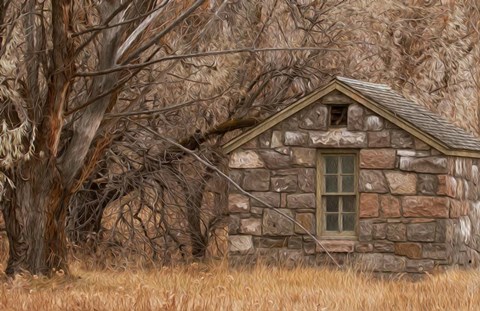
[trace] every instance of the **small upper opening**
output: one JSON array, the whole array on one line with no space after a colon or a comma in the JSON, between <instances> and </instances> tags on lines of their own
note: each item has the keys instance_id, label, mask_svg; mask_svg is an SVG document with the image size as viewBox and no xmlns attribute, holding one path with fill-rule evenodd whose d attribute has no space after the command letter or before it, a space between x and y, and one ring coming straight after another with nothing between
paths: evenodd
<instances>
[{"instance_id":1,"label":"small upper opening","mask_svg":"<svg viewBox=\"0 0 480 311\"><path fill-rule=\"evenodd\" d=\"M346 126L347 124L348 110L348 105L331 105L330 108L330 112L329 114L330 118L329 125L332 126Z\"/></svg>"}]
</instances>

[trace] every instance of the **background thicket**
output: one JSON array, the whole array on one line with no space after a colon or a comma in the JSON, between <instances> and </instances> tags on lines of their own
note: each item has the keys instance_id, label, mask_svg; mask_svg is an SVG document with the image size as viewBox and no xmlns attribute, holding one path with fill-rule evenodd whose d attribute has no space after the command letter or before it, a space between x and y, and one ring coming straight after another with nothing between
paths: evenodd
<instances>
[{"instance_id":1,"label":"background thicket","mask_svg":"<svg viewBox=\"0 0 480 311\"><path fill-rule=\"evenodd\" d=\"M227 182L168 139L194 152L221 169L224 161L220 146L244 128L283 108L338 75L387 84L473 133L479 134L480 47L479 43L480 7L477 0L302 0L229 1L211 0L183 1L153 0L101 1L85 0L18 1L2 0L0 6L0 200L9 246L8 275L26 271L51 275L54 268L68 272L70 254L94 266L127 265L133 260L144 265L177 263L213 256L221 257L226 229L225 190Z\"/></svg>"}]
</instances>

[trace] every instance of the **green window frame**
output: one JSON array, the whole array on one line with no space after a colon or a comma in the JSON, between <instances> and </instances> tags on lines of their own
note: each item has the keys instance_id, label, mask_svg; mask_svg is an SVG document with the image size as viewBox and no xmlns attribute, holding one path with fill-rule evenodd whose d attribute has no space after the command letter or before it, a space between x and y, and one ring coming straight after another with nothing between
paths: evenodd
<instances>
[{"instance_id":1,"label":"green window frame","mask_svg":"<svg viewBox=\"0 0 480 311\"><path fill-rule=\"evenodd\" d=\"M356 237L358 222L358 154L356 150L319 150L317 158L317 235L328 238L331 237L335 238L342 237Z\"/></svg>"}]
</instances>

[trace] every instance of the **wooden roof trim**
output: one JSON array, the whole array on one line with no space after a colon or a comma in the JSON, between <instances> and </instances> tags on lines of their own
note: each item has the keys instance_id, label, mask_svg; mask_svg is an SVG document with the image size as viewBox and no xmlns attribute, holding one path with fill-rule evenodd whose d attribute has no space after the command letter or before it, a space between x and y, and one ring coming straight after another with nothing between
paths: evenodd
<instances>
[{"instance_id":1,"label":"wooden roof trim","mask_svg":"<svg viewBox=\"0 0 480 311\"><path fill-rule=\"evenodd\" d=\"M337 90L369 109L376 113L405 131L446 155L463 157L480 158L480 152L468 150L449 149L449 147L434 137L418 129L410 123L398 117L375 102L341 81L335 79L321 89L310 94L279 112L266 119L258 125L228 142L222 146L224 152L228 154L254 138L308 106L317 100L333 91Z\"/></svg>"},{"instance_id":2,"label":"wooden roof trim","mask_svg":"<svg viewBox=\"0 0 480 311\"><path fill-rule=\"evenodd\" d=\"M431 146L437 149L445 149L449 150L447 146L440 142L435 138L419 130L408 122L405 121L399 118L393 113L385 109L372 100L366 97L362 94L349 86L344 84L341 81L337 88L337 90L379 115L390 122Z\"/></svg>"},{"instance_id":3,"label":"wooden roof trim","mask_svg":"<svg viewBox=\"0 0 480 311\"><path fill-rule=\"evenodd\" d=\"M480 158L480 152L469 150L452 149L436 138L420 130L410 123L398 117L393 113L379 105L374 101L366 97L356 90L342 82L338 81L336 89L357 102L381 116L418 139L446 155L453 156L465 157Z\"/></svg>"},{"instance_id":4,"label":"wooden roof trim","mask_svg":"<svg viewBox=\"0 0 480 311\"><path fill-rule=\"evenodd\" d=\"M284 109L268 118L250 130L233 139L222 146L225 153L229 153L251 140L292 115L300 111L315 101L333 91L336 89L336 80L334 80L323 88L310 94Z\"/></svg>"}]
</instances>

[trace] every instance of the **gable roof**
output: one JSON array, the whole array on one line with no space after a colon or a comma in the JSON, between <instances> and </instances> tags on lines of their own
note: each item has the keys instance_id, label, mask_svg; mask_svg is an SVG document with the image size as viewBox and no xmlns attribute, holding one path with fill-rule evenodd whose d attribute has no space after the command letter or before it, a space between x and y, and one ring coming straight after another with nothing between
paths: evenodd
<instances>
[{"instance_id":1,"label":"gable roof","mask_svg":"<svg viewBox=\"0 0 480 311\"><path fill-rule=\"evenodd\" d=\"M434 148L447 155L480 158L480 139L451 123L439 115L430 111L414 102L407 99L393 90L388 85L371 83L342 77L335 77L330 83L306 96L279 112L266 119L258 125L225 144L223 148L226 153L230 152L308 106L329 93L336 90L349 97Z\"/></svg>"},{"instance_id":2,"label":"gable roof","mask_svg":"<svg viewBox=\"0 0 480 311\"><path fill-rule=\"evenodd\" d=\"M441 141L451 149L461 149L476 151L480 151L480 139L460 128L454 125L439 115L428 110L412 101L405 98L386 85L369 83L337 76L337 79L363 94L365 96L380 104L401 118L408 121L421 130L427 133Z\"/></svg>"}]
</instances>

